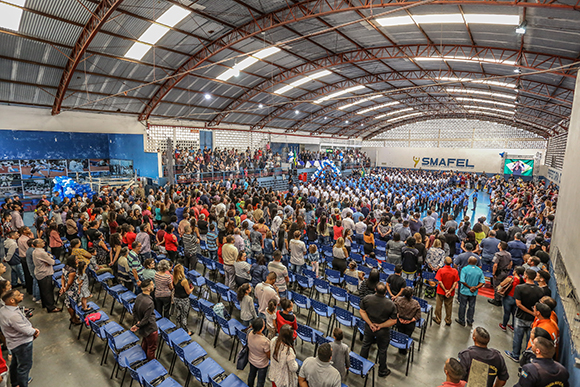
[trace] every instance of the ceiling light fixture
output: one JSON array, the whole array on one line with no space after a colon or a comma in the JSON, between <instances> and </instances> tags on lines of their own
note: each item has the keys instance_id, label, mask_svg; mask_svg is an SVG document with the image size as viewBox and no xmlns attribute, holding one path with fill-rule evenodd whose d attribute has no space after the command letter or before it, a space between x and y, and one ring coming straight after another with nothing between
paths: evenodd
<instances>
[{"instance_id":1,"label":"ceiling light fixture","mask_svg":"<svg viewBox=\"0 0 580 387\"><path fill-rule=\"evenodd\" d=\"M22 19L23 9L17 6L23 7L26 0L6 0L5 3L0 4L0 28L2 28L17 31L19 30L21 19Z\"/></svg>"},{"instance_id":2,"label":"ceiling light fixture","mask_svg":"<svg viewBox=\"0 0 580 387\"><path fill-rule=\"evenodd\" d=\"M379 95L374 95L370 97L364 98L362 99L346 105L339 107L338 110L343 110L357 105L383 96L382 94L377 94Z\"/></svg>"},{"instance_id":3,"label":"ceiling light fixture","mask_svg":"<svg viewBox=\"0 0 580 387\"><path fill-rule=\"evenodd\" d=\"M387 107L399 104L399 102L398 101L394 101L390 102L373 106L358 112L356 113L359 114L363 114L376 110L386 107Z\"/></svg>"},{"instance_id":4,"label":"ceiling light fixture","mask_svg":"<svg viewBox=\"0 0 580 387\"><path fill-rule=\"evenodd\" d=\"M327 70L323 70L314 74L306 76L305 77L293 82L288 85L284 86L276 91L274 91L274 93L279 94L283 94L290 90L310 81L313 80L323 77L332 73L333 72L331 72Z\"/></svg>"},{"instance_id":5,"label":"ceiling light fixture","mask_svg":"<svg viewBox=\"0 0 580 387\"><path fill-rule=\"evenodd\" d=\"M295 114L297 115L301 112L299 110L295 110Z\"/></svg>"},{"instance_id":6,"label":"ceiling light fixture","mask_svg":"<svg viewBox=\"0 0 580 387\"><path fill-rule=\"evenodd\" d=\"M515 29L515 33L520 35L524 35L526 33L527 27L527 23L528 22L524 21Z\"/></svg>"},{"instance_id":7,"label":"ceiling light fixture","mask_svg":"<svg viewBox=\"0 0 580 387\"><path fill-rule=\"evenodd\" d=\"M240 72L261 60L282 50L277 47L268 47L250 56L239 63L235 64L234 67L227 70L221 74L215 79L219 80L226 81L233 77L239 76Z\"/></svg>"},{"instance_id":8,"label":"ceiling light fixture","mask_svg":"<svg viewBox=\"0 0 580 387\"><path fill-rule=\"evenodd\" d=\"M206 94L205 92L204 97L206 100L210 100L212 98L211 94L207 93Z\"/></svg>"},{"instance_id":9,"label":"ceiling light fixture","mask_svg":"<svg viewBox=\"0 0 580 387\"><path fill-rule=\"evenodd\" d=\"M496 112L499 112L510 115L514 115L516 113L513 111L511 111L494 108L479 106L467 105L463 105L463 108L470 110L475 110L473 109L482 110L488 110Z\"/></svg>"},{"instance_id":10,"label":"ceiling light fixture","mask_svg":"<svg viewBox=\"0 0 580 387\"><path fill-rule=\"evenodd\" d=\"M360 90L366 88L366 86L362 85L358 85L344 90L339 91L319 99L314 101L314 103L318 104L326 101L340 96L349 93Z\"/></svg>"},{"instance_id":11,"label":"ceiling light fixture","mask_svg":"<svg viewBox=\"0 0 580 387\"><path fill-rule=\"evenodd\" d=\"M520 25L520 18L518 14L509 15L495 14L467 14L453 13L451 14L434 14L412 15L389 17L375 19L377 23L384 27L389 27L409 25L420 24L463 24L465 18L465 23L472 24L481 24L504 25L516 26Z\"/></svg>"},{"instance_id":12,"label":"ceiling light fixture","mask_svg":"<svg viewBox=\"0 0 580 387\"><path fill-rule=\"evenodd\" d=\"M154 45L173 27L180 22L192 12L179 6L173 5L158 18L156 19L156 23L150 25L148 29L137 39L139 41L134 43L124 56L130 59L141 60L148 51Z\"/></svg>"},{"instance_id":13,"label":"ceiling light fixture","mask_svg":"<svg viewBox=\"0 0 580 387\"><path fill-rule=\"evenodd\" d=\"M259 106L260 110L261 109L265 106L264 105L260 103Z\"/></svg>"},{"instance_id":14,"label":"ceiling light fixture","mask_svg":"<svg viewBox=\"0 0 580 387\"><path fill-rule=\"evenodd\" d=\"M467 78L445 77L439 77L438 80L445 81L472 83L476 83L490 85L495 86L512 88L516 89L516 85L511 83L503 82L488 80L475 79Z\"/></svg>"}]
</instances>

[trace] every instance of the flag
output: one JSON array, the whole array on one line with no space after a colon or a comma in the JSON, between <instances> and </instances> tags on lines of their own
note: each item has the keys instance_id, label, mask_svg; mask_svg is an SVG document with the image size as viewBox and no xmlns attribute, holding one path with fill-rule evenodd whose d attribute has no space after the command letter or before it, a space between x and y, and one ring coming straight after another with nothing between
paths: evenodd
<instances>
[{"instance_id":1,"label":"flag","mask_svg":"<svg viewBox=\"0 0 580 387\"><path fill-rule=\"evenodd\" d=\"M297 153L295 149L294 152L294 164L296 167L297 163L298 158L297 157Z\"/></svg>"},{"instance_id":2,"label":"flag","mask_svg":"<svg viewBox=\"0 0 580 387\"><path fill-rule=\"evenodd\" d=\"M364 178L366 176L366 172L364 167L362 167L361 176L362 177Z\"/></svg>"}]
</instances>

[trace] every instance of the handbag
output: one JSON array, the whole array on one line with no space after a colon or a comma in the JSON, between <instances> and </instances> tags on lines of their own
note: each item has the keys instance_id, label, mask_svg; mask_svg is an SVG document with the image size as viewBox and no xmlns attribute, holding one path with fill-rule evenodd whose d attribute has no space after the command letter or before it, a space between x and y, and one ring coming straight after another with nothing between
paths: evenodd
<instances>
[{"instance_id":1,"label":"handbag","mask_svg":"<svg viewBox=\"0 0 580 387\"><path fill-rule=\"evenodd\" d=\"M497 287L497 292L498 294L503 296L511 290L513 283L513 277L508 277L502 281Z\"/></svg>"},{"instance_id":2,"label":"handbag","mask_svg":"<svg viewBox=\"0 0 580 387\"><path fill-rule=\"evenodd\" d=\"M248 363L249 359L249 349L247 343L246 345L242 347L242 348L237 355L236 362L236 366L237 370L244 370Z\"/></svg>"}]
</instances>

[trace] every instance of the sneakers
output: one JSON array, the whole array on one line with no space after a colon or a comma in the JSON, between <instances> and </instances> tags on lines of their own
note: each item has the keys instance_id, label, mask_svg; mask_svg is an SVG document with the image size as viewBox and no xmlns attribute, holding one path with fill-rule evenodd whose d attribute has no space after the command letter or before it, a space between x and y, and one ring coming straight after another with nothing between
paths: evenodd
<instances>
[{"instance_id":1,"label":"sneakers","mask_svg":"<svg viewBox=\"0 0 580 387\"><path fill-rule=\"evenodd\" d=\"M465 322L460 321L457 317L455 320L455 322L464 327L465 327Z\"/></svg>"},{"instance_id":2,"label":"sneakers","mask_svg":"<svg viewBox=\"0 0 580 387\"><path fill-rule=\"evenodd\" d=\"M509 325L509 323L507 326L513 333L514 329L513 325Z\"/></svg>"},{"instance_id":3,"label":"sneakers","mask_svg":"<svg viewBox=\"0 0 580 387\"><path fill-rule=\"evenodd\" d=\"M492 299L488 299L488 303L489 303L495 306L502 306L502 304L501 303L496 301Z\"/></svg>"},{"instance_id":4,"label":"sneakers","mask_svg":"<svg viewBox=\"0 0 580 387\"><path fill-rule=\"evenodd\" d=\"M504 352L507 357L513 361L517 363L519 363L519 356L517 356L510 351L505 350Z\"/></svg>"},{"instance_id":5,"label":"sneakers","mask_svg":"<svg viewBox=\"0 0 580 387\"><path fill-rule=\"evenodd\" d=\"M506 332L506 326L500 323L499 324L500 329L502 329L502 331Z\"/></svg>"}]
</instances>

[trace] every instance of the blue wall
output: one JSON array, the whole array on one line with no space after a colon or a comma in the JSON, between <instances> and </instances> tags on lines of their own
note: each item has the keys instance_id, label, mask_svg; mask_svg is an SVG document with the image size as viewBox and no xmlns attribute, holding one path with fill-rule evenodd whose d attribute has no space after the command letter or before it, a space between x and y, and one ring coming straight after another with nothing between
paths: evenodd
<instances>
[{"instance_id":1,"label":"blue wall","mask_svg":"<svg viewBox=\"0 0 580 387\"><path fill-rule=\"evenodd\" d=\"M89 158L116 159L133 159L134 167L141 176L157 178L158 172L157 153L144 153L143 135L139 134L74 133L60 132L28 131L18 131L0 130L0 159L9 160L34 159L85 159Z\"/></svg>"}]
</instances>

